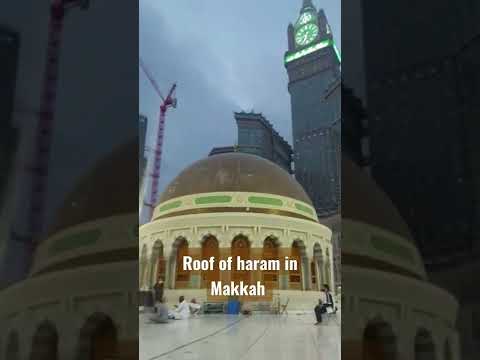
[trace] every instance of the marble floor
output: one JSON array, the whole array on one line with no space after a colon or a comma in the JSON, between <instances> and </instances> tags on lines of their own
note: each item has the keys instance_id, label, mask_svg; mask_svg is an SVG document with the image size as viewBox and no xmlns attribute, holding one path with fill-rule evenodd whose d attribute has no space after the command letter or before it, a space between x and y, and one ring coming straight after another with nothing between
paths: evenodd
<instances>
[{"instance_id":1,"label":"marble floor","mask_svg":"<svg viewBox=\"0 0 480 360\"><path fill-rule=\"evenodd\" d=\"M171 321L167 324L152 324L147 321L150 314L141 314L139 318L139 332L140 360L147 360L161 359L166 360L302 360L339 360L341 355L340 348L340 314L318 326L314 326L314 313L292 313L282 316L256 314L249 317L225 315L204 315L186 320Z\"/></svg>"}]
</instances>

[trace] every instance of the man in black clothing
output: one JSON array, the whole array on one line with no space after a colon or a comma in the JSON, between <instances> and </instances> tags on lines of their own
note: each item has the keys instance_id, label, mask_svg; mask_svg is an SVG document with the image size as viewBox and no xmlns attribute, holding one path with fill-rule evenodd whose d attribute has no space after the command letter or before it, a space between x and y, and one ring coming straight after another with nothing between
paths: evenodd
<instances>
[{"instance_id":1,"label":"man in black clothing","mask_svg":"<svg viewBox=\"0 0 480 360\"><path fill-rule=\"evenodd\" d=\"M322 301L320 298L319 301L318 305L314 308L316 319L317 319L317 323L314 325L319 325L322 321L322 313L324 313L325 312Z\"/></svg>"},{"instance_id":2,"label":"man in black clothing","mask_svg":"<svg viewBox=\"0 0 480 360\"><path fill-rule=\"evenodd\" d=\"M154 300L155 312L156 310L157 304L162 303L164 290L164 285L162 279L158 279L157 283L155 284L153 289L154 291Z\"/></svg>"},{"instance_id":3,"label":"man in black clothing","mask_svg":"<svg viewBox=\"0 0 480 360\"><path fill-rule=\"evenodd\" d=\"M324 288L322 290L325 294L325 302L323 305L324 311L322 312L327 312L327 308L329 307L333 310L331 312L335 313L337 309L336 308L334 302L333 297L330 291L329 286L328 284L324 284Z\"/></svg>"}]
</instances>

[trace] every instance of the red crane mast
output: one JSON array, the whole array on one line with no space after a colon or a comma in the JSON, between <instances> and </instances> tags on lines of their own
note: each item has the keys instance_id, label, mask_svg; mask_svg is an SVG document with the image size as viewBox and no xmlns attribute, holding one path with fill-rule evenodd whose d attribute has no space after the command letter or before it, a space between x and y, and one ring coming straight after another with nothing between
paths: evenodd
<instances>
[{"instance_id":1,"label":"red crane mast","mask_svg":"<svg viewBox=\"0 0 480 360\"><path fill-rule=\"evenodd\" d=\"M165 130L166 113L169 108L175 108L178 100L173 96L176 89L176 84L174 83L171 87L166 97L163 96L157 83L152 75L142 60L140 58L140 67L147 77L152 86L161 99L159 118L153 153L153 161L150 176L151 181L150 194L145 196L145 197L140 215L140 222L143 223L150 221L152 217L154 208L158 199L158 191L163 145Z\"/></svg>"},{"instance_id":2,"label":"red crane mast","mask_svg":"<svg viewBox=\"0 0 480 360\"><path fill-rule=\"evenodd\" d=\"M10 240L7 250L7 263L8 274L3 274L0 270L0 283L7 284L23 279L28 272L32 262L34 251L43 234L44 228L49 163L54 123L55 103L57 90L60 54L65 14L71 9L76 8L87 9L90 0L53 0L50 4L46 57L39 109L37 112L38 118L34 135L34 145L32 157L28 159L26 164L24 178L20 180L22 184L18 194L16 213L11 225L10 234ZM25 187L22 186L25 180Z\"/></svg>"},{"instance_id":3,"label":"red crane mast","mask_svg":"<svg viewBox=\"0 0 480 360\"><path fill-rule=\"evenodd\" d=\"M32 178L30 192L30 208L27 227L30 235L35 242L43 231L45 211L45 200L47 189L48 170L52 139L56 96L57 92L59 61L64 24L64 18L68 10L74 8L86 9L89 4L89 0L52 0L50 7L50 17L49 21L46 60L44 76L41 95L39 115L35 139L35 145L33 157L33 162L31 165Z\"/></svg>"}]
</instances>

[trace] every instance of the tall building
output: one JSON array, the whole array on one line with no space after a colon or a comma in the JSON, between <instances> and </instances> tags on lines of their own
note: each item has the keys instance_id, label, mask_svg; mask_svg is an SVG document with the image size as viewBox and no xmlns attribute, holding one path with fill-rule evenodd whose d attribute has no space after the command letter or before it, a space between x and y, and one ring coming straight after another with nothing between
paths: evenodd
<instances>
[{"instance_id":1,"label":"tall building","mask_svg":"<svg viewBox=\"0 0 480 360\"><path fill-rule=\"evenodd\" d=\"M410 16L412 8L401 1L394 7L389 4L357 0L357 9L362 9L361 16L347 8L343 20L349 22L355 18L361 19L355 29L343 33L344 56L362 61L350 61L343 73L347 84L361 98L368 115L364 121L368 125L370 142L369 157L372 175L392 199L409 225L426 261L427 268L431 269L451 261L462 262L463 254L470 254L480 247L478 240L480 233L480 199L478 190L480 182L478 139L478 100L480 79L475 69L480 48L477 26L473 20L480 10L472 8L472 13L462 13L459 8L432 7L427 3L419 5L414 12L425 16ZM448 18L451 25L430 27L430 18ZM402 23L396 24L396 19L402 19Z\"/></svg>"},{"instance_id":2,"label":"tall building","mask_svg":"<svg viewBox=\"0 0 480 360\"><path fill-rule=\"evenodd\" d=\"M304 0L298 19L288 27L288 50L285 55L285 65L289 78L288 87L291 97L295 175L313 201L318 214L322 216L338 212L340 202L339 193L339 156L341 104L341 93L339 85L340 73L340 56L334 42L330 26L323 10L317 11L311 0Z\"/></svg>"},{"instance_id":3,"label":"tall building","mask_svg":"<svg viewBox=\"0 0 480 360\"><path fill-rule=\"evenodd\" d=\"M16 139L16 131L12 121L13 107L14 99L19 46L19 41L18 34L6 28L0 26L0 77L2 84L0 88L0 173L7 175L12 164L13 155ZM6 175L1 177L0 184L0 209L2 201L7 179Z\"/></svg>"},{"instance_id":4,"label":"tall building","mask_svg":"<svg viewBox=\"0 0 480 360\"><path fill-rule=\"evenodd\" d=\"M147 162L147 159L145 155L146 143L146 137L148 124L148 120L146 116L140 114L139 117L139 185L141 188L142 184Z\"/></svg>"},{"instance_id":5,"label":"tall building","mask_svg":"<svg viewBox=\"0 0 480 360\"><path fill-rule=\"evenodd\" d=\"M5 217L1 215L1 211L7 211L4 209L10 183L14 180L2 175L9 174L13 166L15 152L17 145L18 132L12 120L17 67L18 60L19 42L18 34L3 26L0 26L0 77L2 85L0 88L0 173L2 176L0 178L0 219ZM5 240L0 231L0 260L6 245ZM7 225L2 223L6 220L0 220L0 229Z\"/></svg>"},{"instance_id":6,"label":"tall building","mask_svg":"<svg viewBox=\"0 0 480 360\"><path fill-rule=\"evenodd\" d=\"M224 147L218 147L211 150L210 155L232 152L238 152L247 153L259 156L269 160L275 163L290 173L292 172L292 148L284 138L274 129L272 125L261 113L248 112L235 112L234 116L237 123L238 131L238 140L236 146Z\"/></svg>"},{"instance_id":7,"label":"tall building","mask_svg":"<svg viewBox=\"0 0 480 360\"><path fill-rule=\"evenodd\" d=\"M408 225L424 259L430 279L451 291L460 303L459 327L461 331L462 359L476 359L480 350L478 292L473 280L480 269L480 182L479 113L480 79L478 68L480 53L479 23L480 9L477 2L459 2L454 4L446 1L408 3L356 0L342 10L342 21L351 25L342 34L343 56L350 59L342 71L346 83L361 98L367 114L362 123L367 125L370 145L368 159L373 177L393 201ZM445 19L433 24L431 19Z\"/></svg>"}]
</instances>

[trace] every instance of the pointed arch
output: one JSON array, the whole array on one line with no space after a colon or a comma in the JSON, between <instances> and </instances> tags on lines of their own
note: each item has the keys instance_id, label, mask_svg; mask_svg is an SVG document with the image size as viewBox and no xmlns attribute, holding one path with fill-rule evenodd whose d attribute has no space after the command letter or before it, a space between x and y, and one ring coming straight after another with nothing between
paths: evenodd
<instances>
[{"instance_id":1,"label":"pointed arch","mask_svg":"<svg viewBox=\"0 0 480 360\"><path fill-rule=\"evenodd\" d=\"M110 358L114 359L118 357L118 331L112 319L107 315L103 313L93 313L86 321L80 330L77 348L76 360L97 360Z\"/></svg>"},{"instance_id":2,"label":"pointed arch","mask_svg":"<svg viewBox=\"0 0 480 360\"><path fill-rule=\"evenodd\" d=\"M190 272L183 269L183 256L189 256L189 244L186 238L180 237L175 240L174 245L176 252L175 288L189 288L190 282Z\"/></svg>"},{"instance_id":3,"label":"pointed arch","mask_svg":"<svg viewBox=\"0 0 480 360\"><path fill-rule=\"evenodd\" d=\"M158 240L153 244L152 253L150 259L150 275L149 284L152 286L160 279L165 282L166 272L166 263L164 255L164 246L162 240Z\"/></svg>"},{"instance_id":4,"label":"pointed arch","mask_svg":"<svg viewBox=\"0 0 480 360\"><path fill-rule=\"evenodd\" d=\"M143 288L147 286L146 275L147 277L148 263L148 248L146 244L143 244L141 251L139 269L139 282L140 288Z\"/></svg>"},{"instance_id":5,"label":"pointed arch","mask_svg":"<svg viewBox=\"0 0 480 360\"><path fill-rule=\"evenodd\" d=\"M379 318L377 318L369 322L366 327L363 334L363 360L369 360L373 359L378 360L395 360L398 358L397 343L396 337L390 324Z\"/></svg>"},{"instance_id":6,"label":"pointed arch","mask_svg":"<svg viewBox=\"0 0 480 360\"><path fill-rule=\"evenodd\" d=\"M233 282L239 283L241 280L245 283L250 283L250 272L246 270L237 270L237 257L243 260L247 260L250 259L251 244L248 238L244 235L238 235L233 238L231 245L231 249L232 259L233 259L231 276Z\"/></svg>"},{"instance_id":7,"label":"pointed arch","mask_svg":"<svg viewBox=\"0 0 480 360\"><path fill-rule=\"evenodd\" d=\"M8 336L6 344L5 355L5 359L18 360L20 359L20 354L19 337L17 332L15 331L11 331Z\"/></svg>"},{"instance_id":8,"label":"pointed arch","mask_svg":"<svg viewBox=\"0 0 480 360\"><path fill-rule=\"evenodd\" d=\"M262 253L262 259L267 260L279 260L279 242L278 238L272 236L268 236L268 237L264 239ZM263 283L267 289L279 289L279 271L271 270L273 271L262 271L262 277Z\"/></svg>"},{"instance_id":9,"label":"pointed arch","mask_svg":"<svg viewBox=\"0 0 480 360\"><path fill-rule=\"evenodd\" d=\"M414 350L415 355L414 360L436 360L435 351L435 347L431 333L425 328L420 328L417 332L415 337Z\"/></svg>"},{"instance_id":10,"label":"pointed arch","mask_svg":"<svg viewBox=\"0 0 480 360\"><path fill-rule=\"evenodd\" d=\"M46 320L39 325L33 337L32 345L30 355L30 360L58 360L58 333L56 328L54 324L50 321Z\"/></svg>"},{"instance_id":11,"label":"pointed arch","mask_svg":"<svg viewBox=\"0 0 480 360\"><path fill-rule=\"evenodd\" d=\"M290 260L295 260L297 264L296 270L292 269L289 272L289 289L294 290L302 290L307 288L304 277L305 273L305 270L308 270L309 264L307 264L307 269L305 269L306 252L306 248L304 242L301 240L294 240L292 244L291 249Z\"/></svg>"},{"instance_id":12,"label":"pointed arch","mask_svg":"<svg viewBox=\"0 0 480 360\"><path fill-rule=\"evenodd\" d=\"M220 280L220 273L218 265L220 258L220 254L219 241L215 236L211 235L205 235L202 240L202 260L209 260L211 256L215 258L214 266L213 270L202 271L202 288L206 288L210 289L211 283Z\"/></svg>"},{"instance_id":13,"label":"pointed arch","mask_svg":"<svg viewBox=\"0 0 480 360\"><path fill-rule=\"evenodd\" d=\"M444 360L453 360L453 353L451 345L449 340L447 339L445 340L444 349Z\"/></svg>"}]
</instances>

